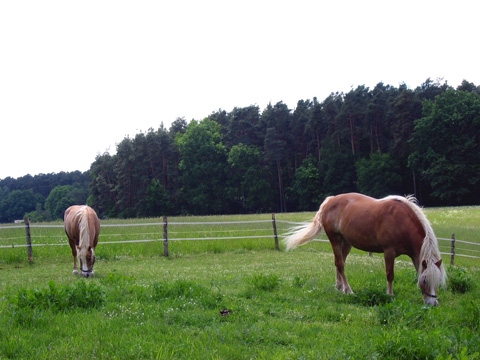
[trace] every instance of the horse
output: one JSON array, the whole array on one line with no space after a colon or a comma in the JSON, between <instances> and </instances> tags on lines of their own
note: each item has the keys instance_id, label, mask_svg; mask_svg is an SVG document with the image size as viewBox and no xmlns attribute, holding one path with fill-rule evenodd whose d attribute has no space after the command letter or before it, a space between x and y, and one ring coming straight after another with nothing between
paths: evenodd
<instances>
[{"instance_id":1,"label":"horse","mask_svg":"<svg viewBox=\"0 0 480 360\"><path fill-rule=\"evenodd\" d=\"M74 260L73 274L78 275L77 264L77 250L80 260L81 274L85 277L94 276L93 268L95 261L95 248L98 242L98 238L100 230L100 223L96 213L91 207L84 205L73 205L66 210L64 216L65 231L68 238Z\"/></svg>"},{"instance_id":2,"label":"horse","mask_svg":"<svg viewBox=\"0 0 480 360\"><path fill-rule=\"evenodd\" d=\"M418 285L424 297L425 304L438 306L437 295L437 289L441 285L445 288L446 275L436 237L430 223L422 210L416 203L416 199L412 196L405 197L392 195L379 199L356 193L347 193L334 196L327 197L321 205L312 222L291 229L289 235L285 237L284 241L287 251L312 240L318 235L323 228L331 244L334 255L336 270L336 288L347 294L353 294L344 272L345 261L352 247L368 252L383 253L386 268L387 286L387 294L393 295L394 265L395 258L401 255L406 255L410 257L416 269L418 277Z\"/></svg>"}]
</instances>

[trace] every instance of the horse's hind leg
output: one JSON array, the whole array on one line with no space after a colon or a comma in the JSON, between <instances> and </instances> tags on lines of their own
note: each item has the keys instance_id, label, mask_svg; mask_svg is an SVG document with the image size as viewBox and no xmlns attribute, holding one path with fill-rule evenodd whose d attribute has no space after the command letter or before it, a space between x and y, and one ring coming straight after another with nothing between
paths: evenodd
<instances>
[{"instance_id":1,"label":"horse's hind leg","mask_svg":"<svg viewBox=\"0 0 480 360\"><path fill-rule=\"evenodd\" d=\"M395 255L394 251L386 250L384 252L384 257L386 269L387 285L387 294L393 296L393 291L394 271L394 267Z\"/></svg>"},{"instance_id":2,"label":"horse's hind leg","mask_svg":"<svg viewBox=\"0 0 480 360\"><path fill-rule=\"evenodd\" d=\"M331 241L332 248L334 253L336 270L336 285L337 289L341 290L346 294L353 294L344 272L345 260L351 249L351 245L342 239L343 240L337 241Z\"/></svg>"}]
</instances>

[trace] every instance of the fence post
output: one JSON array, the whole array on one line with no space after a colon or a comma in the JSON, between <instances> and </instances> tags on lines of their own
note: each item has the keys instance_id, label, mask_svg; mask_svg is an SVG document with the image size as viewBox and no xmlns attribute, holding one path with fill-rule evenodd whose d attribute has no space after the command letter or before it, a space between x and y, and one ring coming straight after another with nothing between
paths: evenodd
<instances>
[{"instance_id":1,"label":"fence post","mask_svg":"<svg viewBox=\"0 0 480 360\"><path fill-rule=\"evenodd\" d=\"M274 234L275 240L275 246L276 250L280 250L278 238L276 224L275 214L272 214L272 221Z\"/></svg>"},{"instance_id":2,"label":"fence post","mask_svg":"<svg viewBox=\"0 0 480 360\"><path fill-rule=\"evenodd\" d=\"M451 239L452 239L451 246L451 264L453 267L454 263L455 247L455 236L453 233Z\"/></svg>"},{"instance_id":3,"label":"fence post","mask_svg":"<svg viewBox=\"0 0 480 360\"><path fill-rule=\"evenodd\" d=\"M169 256L168 249L168 224L167 217L163 217L163 223L164 221L163 230L163 238L164 252L164 256L167 257Z\"/></svg>"},{"instance_id":4,"label":"fence post","mask_svg":"<svg viewBox=\"0 0 480 360\"><path fill-rule=\"evenodd\" d=\"M28 257L29 262L32 263L33 261L33 255L31 241L31 236L29 222L29 220L26 216L24 219L25 224L26 236L27 247Z\"/></svg>"}]
</instances>

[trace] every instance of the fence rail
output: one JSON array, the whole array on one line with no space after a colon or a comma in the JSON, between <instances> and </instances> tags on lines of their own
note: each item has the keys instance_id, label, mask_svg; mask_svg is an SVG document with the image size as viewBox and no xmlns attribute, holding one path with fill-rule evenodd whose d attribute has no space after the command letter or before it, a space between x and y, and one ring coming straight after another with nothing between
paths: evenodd
<instances>
[{"instance_id":1,"label":"fence rail","mask_svg":"<svg viewBox=\"0 0 480 360\"><path fill-rule=\"evenodd\" d=\"M298 225L302 223L280 220L276 220L274 214L272 214L272 220L266 220L235 221L225 222L218 221L208 222L168 222L166 217L163 222L123 224L101 224L102 228L140 227L153 226L164 229L163 231L144 233L135 233L138 235L153 235L151 239L141 239L110 241L99 241L99 244L120 244L154 242L164 241L164 255L168 257L168 241L187 241L210 240L265 239L274 239L275 243L275 248L279 250L279 238L283 238L283 235L277 235L277 223L288 225ZM0 248L20 248L27 247L29 254L29 260L32 261L31 250L34 247L49 246L63 246L68 245L68 241L63 241L66 235L52 236L48 236L36 234L31 235L31 229L52 228L63 228L63 225L51 225L29 224L28 219L23 225L14 225L0 226L0 240L8 240L12 243L7 245L0 243ZM273 231L267 235L246 235L250 232L268 231L265 229L242 229L242 236L237 236L173 237L169 239L169 235L183 233L178 231L168 231L168 226L177 226L224 225L253 224L256 223L271 223ZM436 238L439 240L440 254L451 256L451 263L453 266L455 257L462 257L480 259L476 254L480 255L480 244L473 242L455 239L454 234L451 238ZM26 243L14 243L14 240L25 238L18 236L2 238L1 234L2 230L11 230L13 229L25 229L27 239ZM39 238L50 238L55 237L63 239L61 243L32 243L30 237ZM472 247L478 246L479 250L456 246L463 244ZM238 232L241 230L221 230L220 233ZM327 239L318 238L313 241L328 242ZM124 236L124 234L109 234L110 237L117 236ZM210 234L216 231L209 230ZM445 241L450 243L444 246ZM159 235L156 239L154 235ZM443 251L445 248L450 250Z\"/></svg>"}]
</instances>

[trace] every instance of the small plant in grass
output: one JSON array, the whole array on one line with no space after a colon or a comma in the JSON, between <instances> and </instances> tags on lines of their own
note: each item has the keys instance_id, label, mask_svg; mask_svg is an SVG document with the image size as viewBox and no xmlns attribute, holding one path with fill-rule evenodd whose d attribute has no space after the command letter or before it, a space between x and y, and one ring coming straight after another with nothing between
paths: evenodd
<instances>
[{"instance_id":1,"label":"small plant in grass","mask_svg":"<svg viewBox=\"0 0 480 360\"><path fill-rule=\"evenodd\" d=\"M192 281L182 280L177 280L172 283L153 283L153 298L156 300L170 300L183 302L186 299L192 300L192 303L197 304L202 307L209 308L214 308L220 306L223 296L219 291L212 292L212 291L203 286L199 285Z\"/></svg>"},{"instance_id":2,"label":"small plant in grass","mask_svg":"<svg viewBox=\"0 0 480 360\"><path fill-rule=\"evenodd\" d=\"M442 355L438 356L436 360L469 360L480 359L480 354L477 352L473 354L469 354L468 350L467 348L463 348L460 352L455 355L449 354L446 358Z\"/></svg>"},{"instance_id":3,"label":"small plant in grass","mask_svg":"<svg viewBox=\"0 0 480 360\"><path fill-rule=\"evenodd\" d=\"M451 337L452 344L448 347L449 358L457 360L476 359L480 359L480 334L477 329L469 328L469 324L462 324L461 327L455 328L453 329L453 333Z\"/></svg>"},{"instance_id":4,"label":"small plant in grass","mask_svg":"<svg viewBox=\"0 0 480 360\"><path fill-rule=\"evenodd\" d=\"M363 289L359 291L352 295L347 297L349 301L355 304L359 304L365 306L376 306L385 304L389 303L393 301L393 296L387 295L384 290L374 289Z\"/></svg>"},{"instance_id":5,"label":"small plant in grass","mask_svg":"<svg viewBox=\"0 0 480 360\"><path fill-rule=\"evenodd\" d=\"M466 270L458 267L450 266L447 268L448 276L448 288L454 293L465 293L471 291L474 287L474 282L472 278Z\"/></svg>"},{"instance_id":6,"label":"small plant in grass","mask_svg":"<svg viewBox=\"0 0 480 360\"><path fill-rule=\"evenodd\" d=\"M125 286L125 285L134 281L134 277L121 274L116 272L112 272L107 275L103 280L102 278L102 283L109 285Z\"/></svg>"},{"instance_id":7,"label":"small plant in grass","mask_svg":"<svg viewBox=\"0 0 480 360\"><path fill-rule=\"evenodd\" d=\"M65 309L72 308L96 308L102 305L105 300L105 294L100 286L93 282L80 281L72 287L66 286L63 291L67 292L67 301L65 305Z\"/></svg>"},{"instance_id":8,"label":"small plant in grass","mask_svg":"<svg viewBox=\"0 0 480 360\"><path fill-rule=\"evenodd\" d=\"M376 354L378 358L387 359L403 359L407 360L414 359L433 359L437 358L441 350L446 339L438 333L434 331L427 331L424 329L410 329L402 327L384 332L382 337L376 342Z\"/></svg>"},{"instance_id":9,"label":"small plant in grass","mask_svg":"<svg viewBox=\"0 0 480 360\"><path fill-rule=\"evenodd\" d=\"M380 324L390 327L400 326L416 328L424 328L433 308L430 306L423 306L413 305L409 302L405 301L395 301L376 307Z\"/></svg>"},{"instance_id":10,"label":"small plant in grass","mask_svg":"<svg viewBox=\"0 0 480 360\"><path fill-rule=\"evenodd\" d=\"M299 288L300 288L304 287L307 282L306 280L299 277L300 276L295 276L292 282L293 286Z\"/></svg>"},{"instance_id":11,"label":"small plant in grass","mask_svg":"<svg viewBox=\"0 0 480 360\"><path fill-rule=\"evenodd\" d=\"M471 301L469 302L463 302L461 309L461 321L463 325L472 329L473 330L480 330L480 306L477 302Z\"/></svg>"},{"instance_id":12,"label":"small plant in grass","mask_svg":"<svg viewBox=\"0 0 480 360\"><path fill-rule=\"evenodd\" d=\"M269 275L265 275L260 273L254 275L251 280L251 286L255 289L266 291L272 291L276 289L280 282L280 278L276 275L272 274Z\"/></svg>"},{"instance_id":13,"label":"small plant in grass","mask_svg":"<svg viewBox=\"0 0 480 360\"><path fill-rule=\"evenodd\" d=\"M6 264L10 265L15 264L20 264L25 262L25 258L26 258L23 252L17 250L13 252L13 249L7 249L7 251L3 251L1 255L2 255L2 259L0 259L0 266Z\"/></svg>"},{"instance_id":14,"label":"small plant in grass","mask_svg":"<svg viewBox=\"0 0 480 360\"><path fill-rule=\"evenodd\" d=\"M161 283L153 283L154 298L158 299L173 298L177 298L181 297L190 298L198 297L204 294L204 290L202 287L191 281L183 280L178 280L172 283L167 282Z\"/></svg>"}]
</instances>

